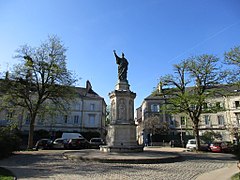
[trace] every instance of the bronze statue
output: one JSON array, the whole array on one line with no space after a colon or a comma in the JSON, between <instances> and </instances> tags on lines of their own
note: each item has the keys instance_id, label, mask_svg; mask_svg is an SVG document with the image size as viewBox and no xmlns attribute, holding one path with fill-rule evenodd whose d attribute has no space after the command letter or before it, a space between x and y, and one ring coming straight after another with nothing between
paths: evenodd
<instances>
[{"instance_id":1,"label":"bronze statue","mask_svg":"<svg viewBox=\"0 0 240 180\"><path fill-rule=\"evenodd\" d=\"M118 57L116 53L116 50L113 51L116 58L116 62L118 65L118 79L121 81L127 81L127 77L128 63L127 59L124 57L124 53L122 53L122 58Z\"/></svg>"}]
</instances>

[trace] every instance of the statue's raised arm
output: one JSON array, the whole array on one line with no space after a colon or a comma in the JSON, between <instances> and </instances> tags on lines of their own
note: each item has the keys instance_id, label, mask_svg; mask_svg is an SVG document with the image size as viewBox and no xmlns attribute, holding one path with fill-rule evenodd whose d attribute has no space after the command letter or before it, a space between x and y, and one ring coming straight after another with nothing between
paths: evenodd
<instances>
[{"instance_id":1,"label":"statue's raised arm","mask_svg":"<svg viewBox=\"0 0 240 180\"><path fill-rule=\"evenodd\" d=\"M116 50L113 50L116 60L116 62L118 65L118 79L121 81L127 81L127 77L128 63L127 59L124 57L124 53L122 53L122 57L120 58L118 55L117 57Z\"/></svg>"}]
</instances>

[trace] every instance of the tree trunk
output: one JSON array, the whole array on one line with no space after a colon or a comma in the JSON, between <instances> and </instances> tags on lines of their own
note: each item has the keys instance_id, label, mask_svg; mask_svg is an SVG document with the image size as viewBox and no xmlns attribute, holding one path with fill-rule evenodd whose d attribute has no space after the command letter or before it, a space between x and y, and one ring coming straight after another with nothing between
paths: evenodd
<instances>
[{"instance_id":1,"label":"tree trunk","mask_svg":"<svg viewBox=\"0 0 240 180\"><path fill-rule=\"evenodd\" d=\"M34 130L34 126L31 122L29 128L28 140L28 144L27 149L32 149L33 147L33 140Z\"/></svg>"},{"instance_id":2,"label":"tree trunk","mask_svg":"<svg viewBox=\"0 0 240 180\"><path fill-rule=\"evenodd\" d=\"M196 123L194 123L194 132L196 143L196 150L199 151L200 149L200 138L199 133L198 122Z\"/></svg>"},{"instance_id":3,"label":"tree trunk","mask_svg":"<svg viewBox=\"0 0 240 180\"><path fill-rule=\"evenodd\" d=\"M34 131L34 127L36 116L35 112L34 115L31 117L30 118L29 135L28 136L28 144L27 148L30 149L34 148L33 147L33 141Z\"/></svg>"}]
</instances>

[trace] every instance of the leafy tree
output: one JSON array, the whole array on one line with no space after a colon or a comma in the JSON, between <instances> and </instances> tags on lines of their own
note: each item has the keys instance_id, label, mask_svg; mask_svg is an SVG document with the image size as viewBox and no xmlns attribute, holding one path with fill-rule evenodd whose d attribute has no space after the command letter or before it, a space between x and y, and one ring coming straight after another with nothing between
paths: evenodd
<instances>
[{"instance_id":1,"label":"leafy tree","mask_svg":"<svg viewBox=\"0 0 240 180\"><path fill-rule=\"evenodd\" d=\"M193 129L195 137L197 144L197 149L198 151L200 146L199 135L199 128L200 116L202 113L206 98L211 95L211 93L207 93L209 88L218 84L223 77L222 76L221 69L218 64L219 60L218 58L212 55L201 55L199 56L195 56L188 59L184 60L178 64L174 65L175 75L168 75L161 77L161 83L168 88L163 91L168 100L167 108L170 112L168 113L183 113L187 114L190 118L193 124Z\"/></svg>"},{"instance_id":2,"label":"leafy tree","mask_svg":"<svg viewBox=\"0 0 240 180\"><path fill-rule=\"evenodd\" d=\"M22 62L16 65L11 73L7 74L3 84L5 88L1 88L4 93L4 99L7 105L13 107L21 107L28 112L30 122L29 127L28 148L32 148L33 144L33 136L36 117L50 107L56 110L66 110L72 96L73 99L74 89L71 87L76 81L71 72L67 70L66 63L66 49L60 40L57 36L50 36L47 41L42 43L39 47L31 47L27 45L21 46L17 51L15 58L20 59Z\"/></svg>"},{"instance_id":3,"label":"leafy tree","mask_svg":"<svg viewBox=\"0 0 240 180\"><path fill-rule=\"evenodd\" d=\"M239 85L240 81L240 46L236 47L235 47L230 50L230 51L225 53L225 63L232 66L234 68L229 70L227 72L228 76L229 74L228 78L229 76L229 81L233 83L238 83Z\"/></svg>"},{"instance_id":4,"label":"leafy tree","mask_svg":"<svg viewBox=\"0 0 240 180\"><path fill-rule=\"evenodd\" d=\"M201 139L205 142L213 142L215 140L221 140L222 139L222 135L218 132L214 132L212 129L211 131L207 131L203 133Z\"/></svg>"}]
</instances>

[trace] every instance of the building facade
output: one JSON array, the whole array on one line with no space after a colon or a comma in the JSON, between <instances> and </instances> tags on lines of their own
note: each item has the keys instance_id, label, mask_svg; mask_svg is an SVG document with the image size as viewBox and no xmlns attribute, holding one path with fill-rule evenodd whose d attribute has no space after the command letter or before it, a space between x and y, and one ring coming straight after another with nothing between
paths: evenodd
<instances>
[{"instance_id":1,"label":"building facade","mask_svg":"<svg viewBox=\"0 0 240 180\"><path fill-rule=\"evenodd\" d=\"M204 103L203 112L200 117L199 132L200 136L207 132L213 132L220 135L221 139L219 140L235 142L239 136L240 126L240 92L237 86L232 86L222 85L216 88L222 88L221 93L207 99L205 105ZM154 93L147 97L142 103L141 107L137 108L136 113L136 121L138 125L138 139L139 143L144 144L149 135L144 128L144 122L150 117L154 115L159 115L160 121L168 124L169 128L168 134L171 138L180 139L182 142L187 139L187 137L193 136L193 125L191 120L185 113L179 114L167 114L162 107L166 104L168 97L164 96L159 90L157 93Z\"/></svg>"},{"instance_id":2,"label":"building facade","mask_svg":"<svg viewBox=\"0 0 240 180\"><path fill-rule=\"evenodd\" d=\"M76 98L70 102L69 110L65 112L61 112L57 111L55 112L42 114L37 117L35 124L35 131L40 130L46 130L53 133L58 131L63 132L97 132L103 137L105 134L106 109L106 104L103 98L93 91L91 87L88 82L85 88L79 87L75 87L77 94ZM23 109L19 109L16 111L12 111L9 114L8 110L4 109L5 110L0 111L0 125L5 125L10 123L15 122L20 130L25 133L27 133L29 129L29 125L30 121L29 116L27 111Z\"/></svg>"}]
</instances>

